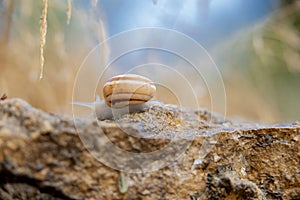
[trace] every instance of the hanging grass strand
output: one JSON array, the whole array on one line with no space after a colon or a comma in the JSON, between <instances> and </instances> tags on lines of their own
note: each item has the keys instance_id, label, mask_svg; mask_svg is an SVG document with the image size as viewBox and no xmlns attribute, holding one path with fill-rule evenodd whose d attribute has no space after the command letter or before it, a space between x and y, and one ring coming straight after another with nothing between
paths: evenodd
<instances>
[{"instance_id":1,"label":"hanging grass strand","mask_svg":"<svg viewBox=\"0 0 300 200\"><path fill-rule=\"evenodd\" d=\"M67 6L66 10L67 16L67 24L69 24L71 19L72 11L72 2L71 1L73 0L67 0Z\"/></svg>"},{"instance_id":2,"label":"hanging grass strand","mask_svg":"<svg viewBox=\"0 0 300 200\"><path fill-rule=\"evenodd\" d=\"M44 47L46 43L47 25L47 14L48 4L48 0L43 0L43 9L42 14L40 18L40 74L39 79L41 80L43 78L44 64Z\"/></svg>"}]
</instances>

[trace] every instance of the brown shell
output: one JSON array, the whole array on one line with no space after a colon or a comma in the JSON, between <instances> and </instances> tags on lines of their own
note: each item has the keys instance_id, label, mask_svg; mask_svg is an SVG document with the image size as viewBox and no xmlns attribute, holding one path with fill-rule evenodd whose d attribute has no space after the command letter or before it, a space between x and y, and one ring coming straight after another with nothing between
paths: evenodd
<instances>
[{"instance_id":1,"label":"brown shell","mask_svg":"<svg viewBox=\"0 0 300 200\"><path fill-rule=\"evenodd\" d=\"M106 102L108 106L117 108L126 106L130 104L137 104L144 103L150 100L155 94L156 88L153 82L149 79L145 77L139 75L133 74L125 74L121 75L115 76L108 80L105 84L103 88L103 94Z\"/></svg>"}]
</instances>

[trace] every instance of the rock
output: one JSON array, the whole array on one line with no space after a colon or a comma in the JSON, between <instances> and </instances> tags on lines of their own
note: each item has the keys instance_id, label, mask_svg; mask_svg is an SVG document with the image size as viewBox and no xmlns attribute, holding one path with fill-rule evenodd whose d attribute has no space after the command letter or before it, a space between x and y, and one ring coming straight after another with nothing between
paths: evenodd
<instances>
[{"instance_id":1,"label":"rock","mask_svg":"<svg viewBox=\"0 0 300 200\"><path fill-rule=\"evenodd\" d=\"M153 105L149 110L139 113L127 114L116 120L98 121L92 118L80 118L64 117L43 112L32 107L21 99L7 99L0 102L0 199L300 199L300 124L296 123L267 127L249 124L248 125L228 120L204 110L190 110L171 105Z\"/></svg>"}]
</instances>

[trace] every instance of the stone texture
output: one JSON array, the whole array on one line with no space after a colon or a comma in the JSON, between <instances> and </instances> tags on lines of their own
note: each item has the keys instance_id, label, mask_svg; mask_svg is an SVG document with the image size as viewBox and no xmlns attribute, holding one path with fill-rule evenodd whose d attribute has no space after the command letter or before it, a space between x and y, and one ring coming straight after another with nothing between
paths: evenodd
<instances>
[{"instance_id":1,"label":"stone texture","mask_svg":"<svg viewBox=\"0 0 300 200\"><path fill-rule=\"evenodd\" d=\"M154 105L148 110L141 113L127 114L116 120L98 121L92 118L76 119L49 114L36 109L20 99L7 99L0 102L0 199L300 199L300 123L295 123L269 127L240 123L228 120L204 110L190 110L171 105ZM118 158L118 154L112 155L107 143L101 143L106 136L112 143L119 148L134 153L146 153L168 149L170 153L164 153L147 161L142 158ZM104 159L113 163L113 168L106 166L96 159ZM159 170L161 157L170 163ZM170 140L177 138L175 145L170 145ZM137 173L128 173L133 167ZM123 173L115 169L122 168ZM171 160L178 156L177 160Z\"/></svg>"}]
</instances>

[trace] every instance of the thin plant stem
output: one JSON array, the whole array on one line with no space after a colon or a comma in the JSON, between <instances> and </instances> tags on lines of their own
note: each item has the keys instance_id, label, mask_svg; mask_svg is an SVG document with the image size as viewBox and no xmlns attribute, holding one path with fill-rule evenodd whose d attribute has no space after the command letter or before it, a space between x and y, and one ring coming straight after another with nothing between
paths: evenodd
<instances>
[{"instance_id":1,"label":"thin plant stem","mask_svg":"<svg viewBox=\"0 0 300 200\"><path fill-rule=\"evenodd\" d=\"M67 24L69 24L71 19L72 11L72 0L67 0L67 6L66 10L67 16Z\"/></svg>"},{"instance_id":2,"label":"thin plant stem","mask_svg":"<svg viewBox=\"0 0 300 200\"><path fill-rule=\"evenodd\" d=\"M7 13L7 21L5 30L4 41L6 43L8 43L9 39L10 31L12 22L12 18L14 7L14 0L10 0L9 3L7 11L8 15Z\"/></svg>"},{"instance_id":3,"label":"thin plant stem","mask_svg":"<svg viewBox=\"0 0 300 200\"><path fill-rule=\"evenodd\" d=\"M43 0L43 9L42 14L40 18L40 74L39 79L41 80L43 78L44 68L44 47L46 43L47 25L47 14L48 4L48 0Z\"/></svg>"}]
</instances>

